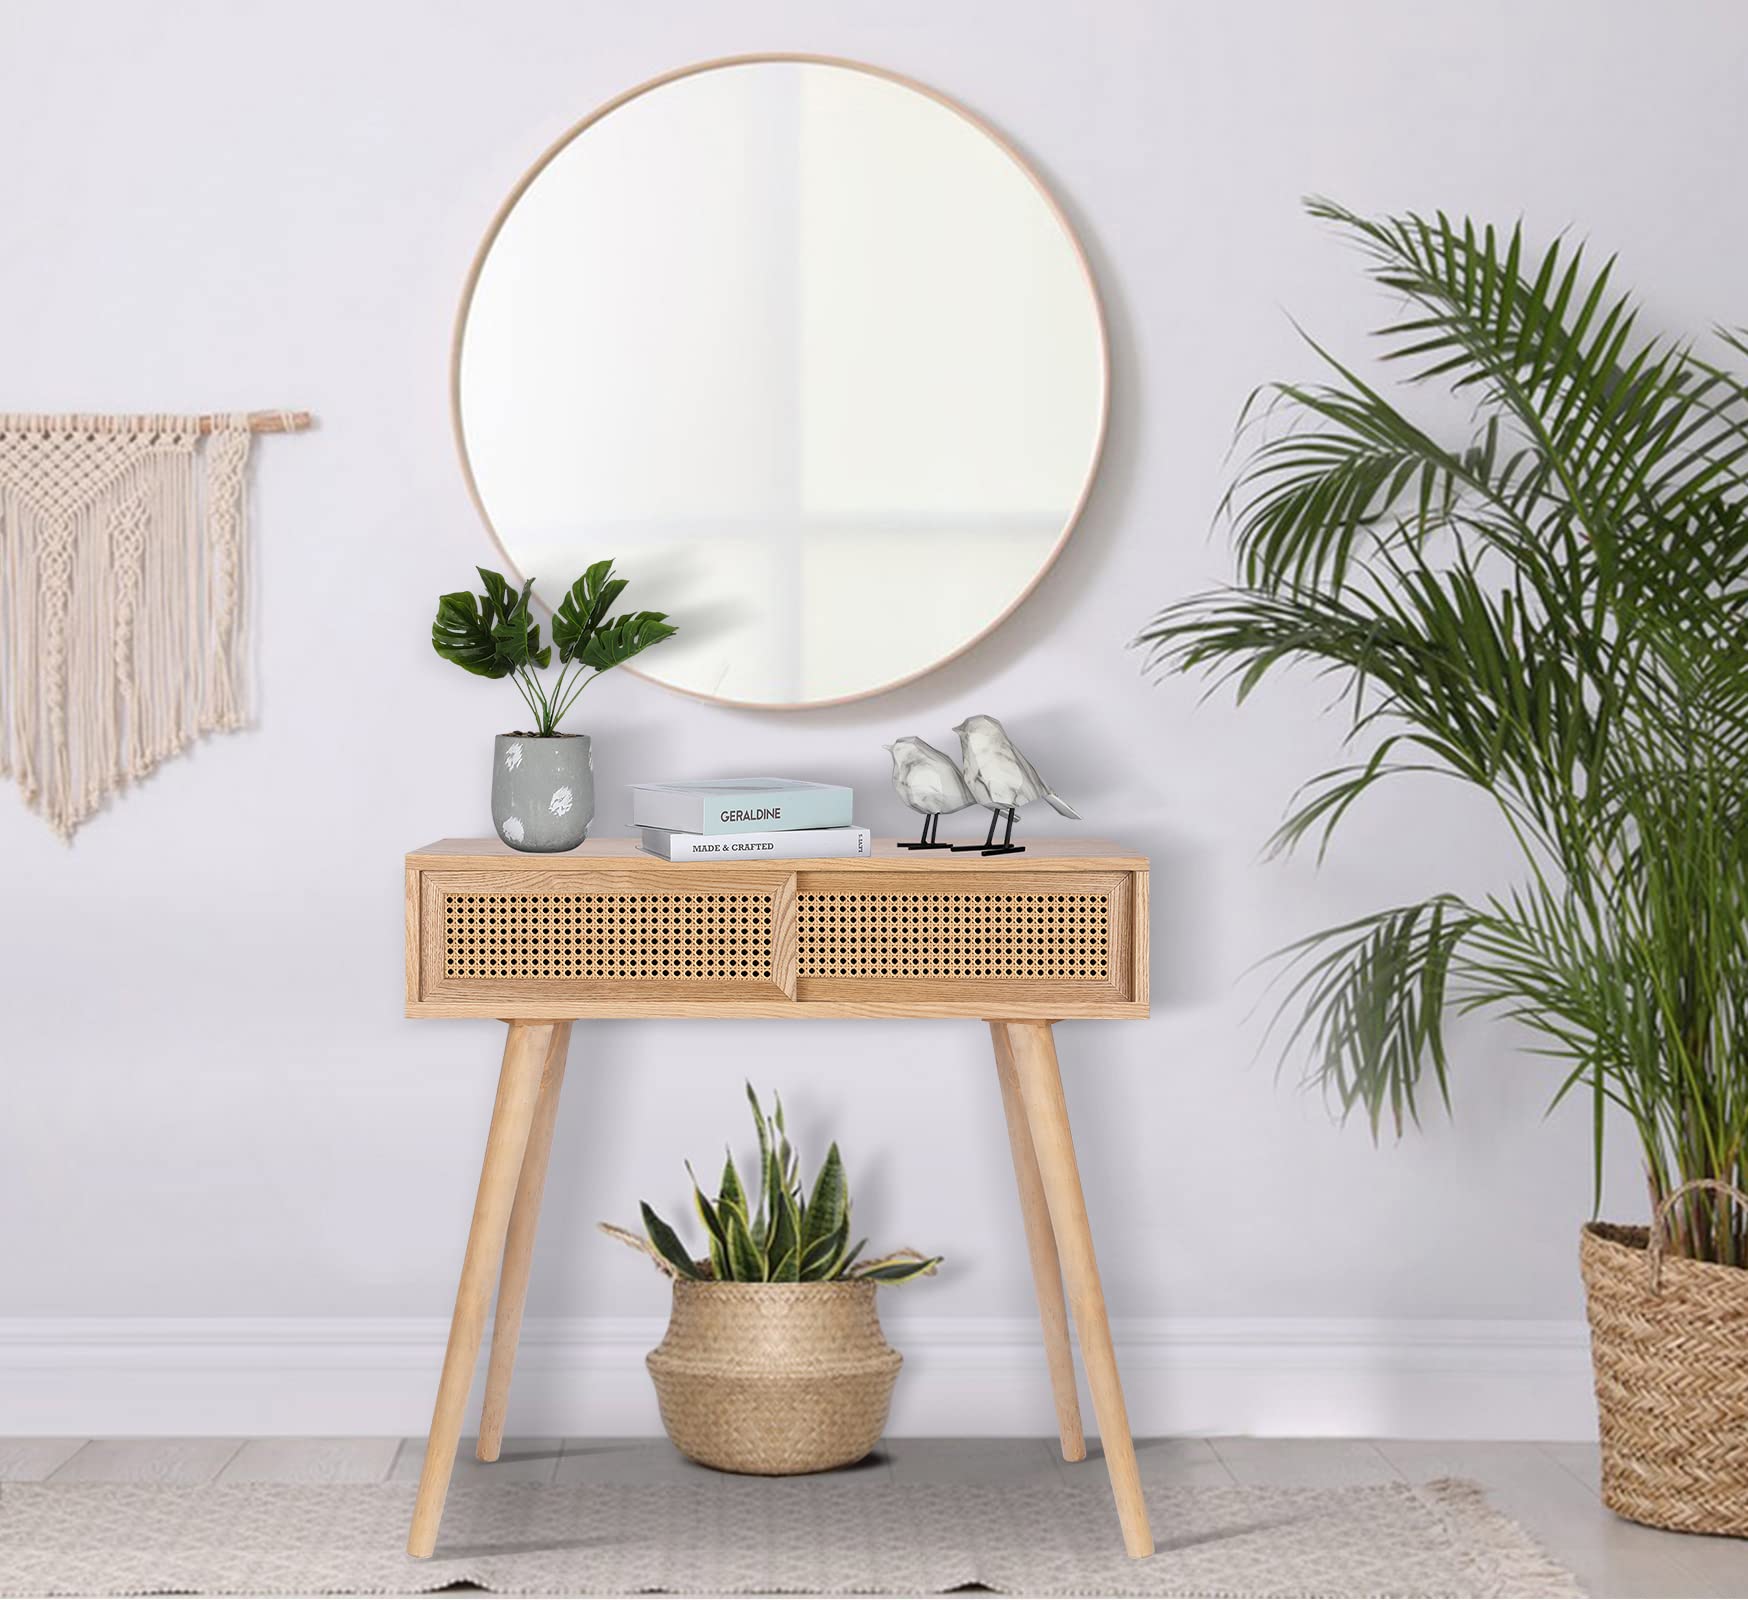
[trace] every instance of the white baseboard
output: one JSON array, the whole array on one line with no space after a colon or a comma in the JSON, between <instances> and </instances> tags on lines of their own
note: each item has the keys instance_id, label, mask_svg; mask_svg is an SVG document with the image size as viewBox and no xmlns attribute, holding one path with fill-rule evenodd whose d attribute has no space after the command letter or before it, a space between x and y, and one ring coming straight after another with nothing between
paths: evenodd
<instances>
[{"instance_id":1,"label":"white baseboard","mask_svg":"<svg viewBox=\"0 0 1748 1600\"><path fill-rule=\"evenodd\" d=\"M1586 1328L1573 1322L1260 1318L1127 1320L1113 1325L1134 1433L1530 1439L1590 1439L1595 1425ZM447 1332L442 1320L421 1318L81 1319L0 1318L0 1435L410 1435L424 1433ZM905 1355L890 1430L895 1435L1021 1435L1053 1432L1053 1414L1036 1325L1029 1318L888 1318L888 1337ZM659 1434L659 1418L642 1359L663 1333L659 1319L531 1319L525 1326L508 1421L515 1432L550 1436Z\"/></svg>"}]
</instances>

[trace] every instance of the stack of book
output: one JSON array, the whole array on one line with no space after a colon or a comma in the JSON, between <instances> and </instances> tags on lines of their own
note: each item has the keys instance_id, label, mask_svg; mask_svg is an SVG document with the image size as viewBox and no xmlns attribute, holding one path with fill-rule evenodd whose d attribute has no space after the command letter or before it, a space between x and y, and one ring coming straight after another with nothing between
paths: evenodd
<instances>
[{"instance_id":1,"label":"stack of book","mask_svg":"<svg viewBox=\"0 0 1748 1600\"><path fill-rule=\"evenodd\" d=\"M871 830L852 823L853 792L846 786L773 778L734 779L631 785L632 819L644 851L671 861L865 857L871 853Z\"/></svg>"}]
</instances>

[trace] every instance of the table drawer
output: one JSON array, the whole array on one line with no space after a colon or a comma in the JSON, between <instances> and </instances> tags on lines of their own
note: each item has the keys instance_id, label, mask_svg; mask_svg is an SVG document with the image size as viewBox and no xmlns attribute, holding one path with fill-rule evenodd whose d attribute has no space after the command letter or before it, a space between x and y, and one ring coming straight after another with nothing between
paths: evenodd
<instances>
[{"instance_id":1,"label":"table drawer","mask_svg":"<svg viewBox=\"0 0 1748 1600\"><path fill-rule=\"evenodd\" d=\"M425 873L420 892L422 995L426 1000L530 1002L560 994L578 1000L687 998L700 1001L733 997L788 999L776 934L793 880L734 874L714 865L693 871L671 868L655 886L643 875L593 874L584 882L572 874L515 872L498 881L479 873Z\"/></svg>"},{"instance_id":2,"label":"table drawer","mask_svg":"<svg viewBox=\"0 0 1748 1600\"><path fill-rule=\"evenodd\" d=\"M1058 998L1067 1003L1135 999L1133 875L1125 873L997 873L960 868L934 875L809 871L798 875L796 899L796 996L799 1001L947 1001L974 991L991 1004L1010 999L1034 1006Z\"/></svg>"}]
</instances>

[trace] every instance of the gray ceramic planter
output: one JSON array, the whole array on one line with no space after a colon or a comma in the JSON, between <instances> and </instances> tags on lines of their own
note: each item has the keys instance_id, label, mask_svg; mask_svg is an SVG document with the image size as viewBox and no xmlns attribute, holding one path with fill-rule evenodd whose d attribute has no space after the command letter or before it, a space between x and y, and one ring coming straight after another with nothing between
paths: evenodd
<instances>
[{"instance_id":1,"label":"gray ceramic planter","mask_svg":"<svg viewBox=\"0 0 1748 1600\"><path fill-rule=\"evenodd\" d=\"M563 735L544 738L506 733L495 737L492 791L492 815L498 836L514 849L532 852L559 852L574 849L586 839L594 808L591 741L588 736Z\"/></svg>"}]
</instances>

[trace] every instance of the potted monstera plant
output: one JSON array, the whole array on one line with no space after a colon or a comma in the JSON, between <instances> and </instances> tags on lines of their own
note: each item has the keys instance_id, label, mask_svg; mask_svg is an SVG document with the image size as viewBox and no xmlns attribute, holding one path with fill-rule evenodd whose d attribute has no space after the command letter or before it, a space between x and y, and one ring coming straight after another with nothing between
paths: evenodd
<instances>
[{"instance_id":1,"label":"potted monstera plant","mask_svg":"<svg viewBox=\"0 0 1748 1600\"><path fill-rule=\"evenodd\" d=\"M552 643L544 644L530 609L532 578L516 591L499 573L478 567L484 593L461 591L440 596L431 641L438 655L479 676L512 679L533 720L530 729L495 736L491 799L493 820L500 839L519 851L555 852L573 849L586 838L594 807L590 736L559 732L558 725L584 689L598 677L677 632L661 612L640 611L608 616L629 581L614 577L612 558L592 564L567 591L552 617ZM550 682L541 677L556 655L560 666Z\"/></svg>"},{"instance_id":2,"label":"potted monstera plant","mask_svg":"<svg viewBox=\"0 0 1748 1600\"><path fill-rule=\"evenodd\" d=\"M858 1461L874 1447L884 1428L901 1356L886 1344L876 1312L875 1289L934 1273L940 1260L909 1249L864 1259L862 1241L852 1242L849 1188L838 1146L833 1142L810 1188L804 1185L779 1096L768 1118L750 1084L746 1091L758 1134L758 1155L750 1192L729 1152L716 1197L707 1197L693 1176L693 1204L706 1233L706 1253L697 1256L647 1203L642 1204L643 1234L602 1223L602 1231L646 1253L673 1283L672 1315L665 1338L647 1358L667 1433L684 1455L721 1470L772 1476L820 1471Z\"/></svg>"},{"instance_id":3,"label":"potted monstera plant","mask_svg":"<svg viewBox=\"0 0 1748 1600\"><path fill-rule=\"evenodd\" d=\"M1238 550L1237 582L1169 605L1141 635L1156 669L1208 672L1246 696L1268 675L1297 666L1335 685L1352 758L1307 783L1276 842L1328 841L1373 791L1409 774L1449 777L1486 796L1521 852L1521 873L1482 899L1441 892L1316 934L1286 951L1285 1018L1340 1107L1398 1128L1447 1085L1446 1017L1479 1009L1515 1018L1559 1066L1553 1097L1582 1096L1592 1108L1598 1159L1611 1123L1636 1135L1650 1198L1649 1227L1589 1223L1580 1239L1592 1328L1607 1504L1640 1522L1748 1535L1748 455L1748 386L1729 368L1748 348L1726 331L1711 358L1693 341L1648 335L1612 269L1561 242L1533 253L1520 231L1412 215L1374 220L1316 201L1309 208L1355 243L1398 309L1380 335L1394 370L1440 391L1433 415L1471 419L1452 439L1327 354L1322 382L1272 385L1227 504Z\"/></svg>"}]
</instances>

